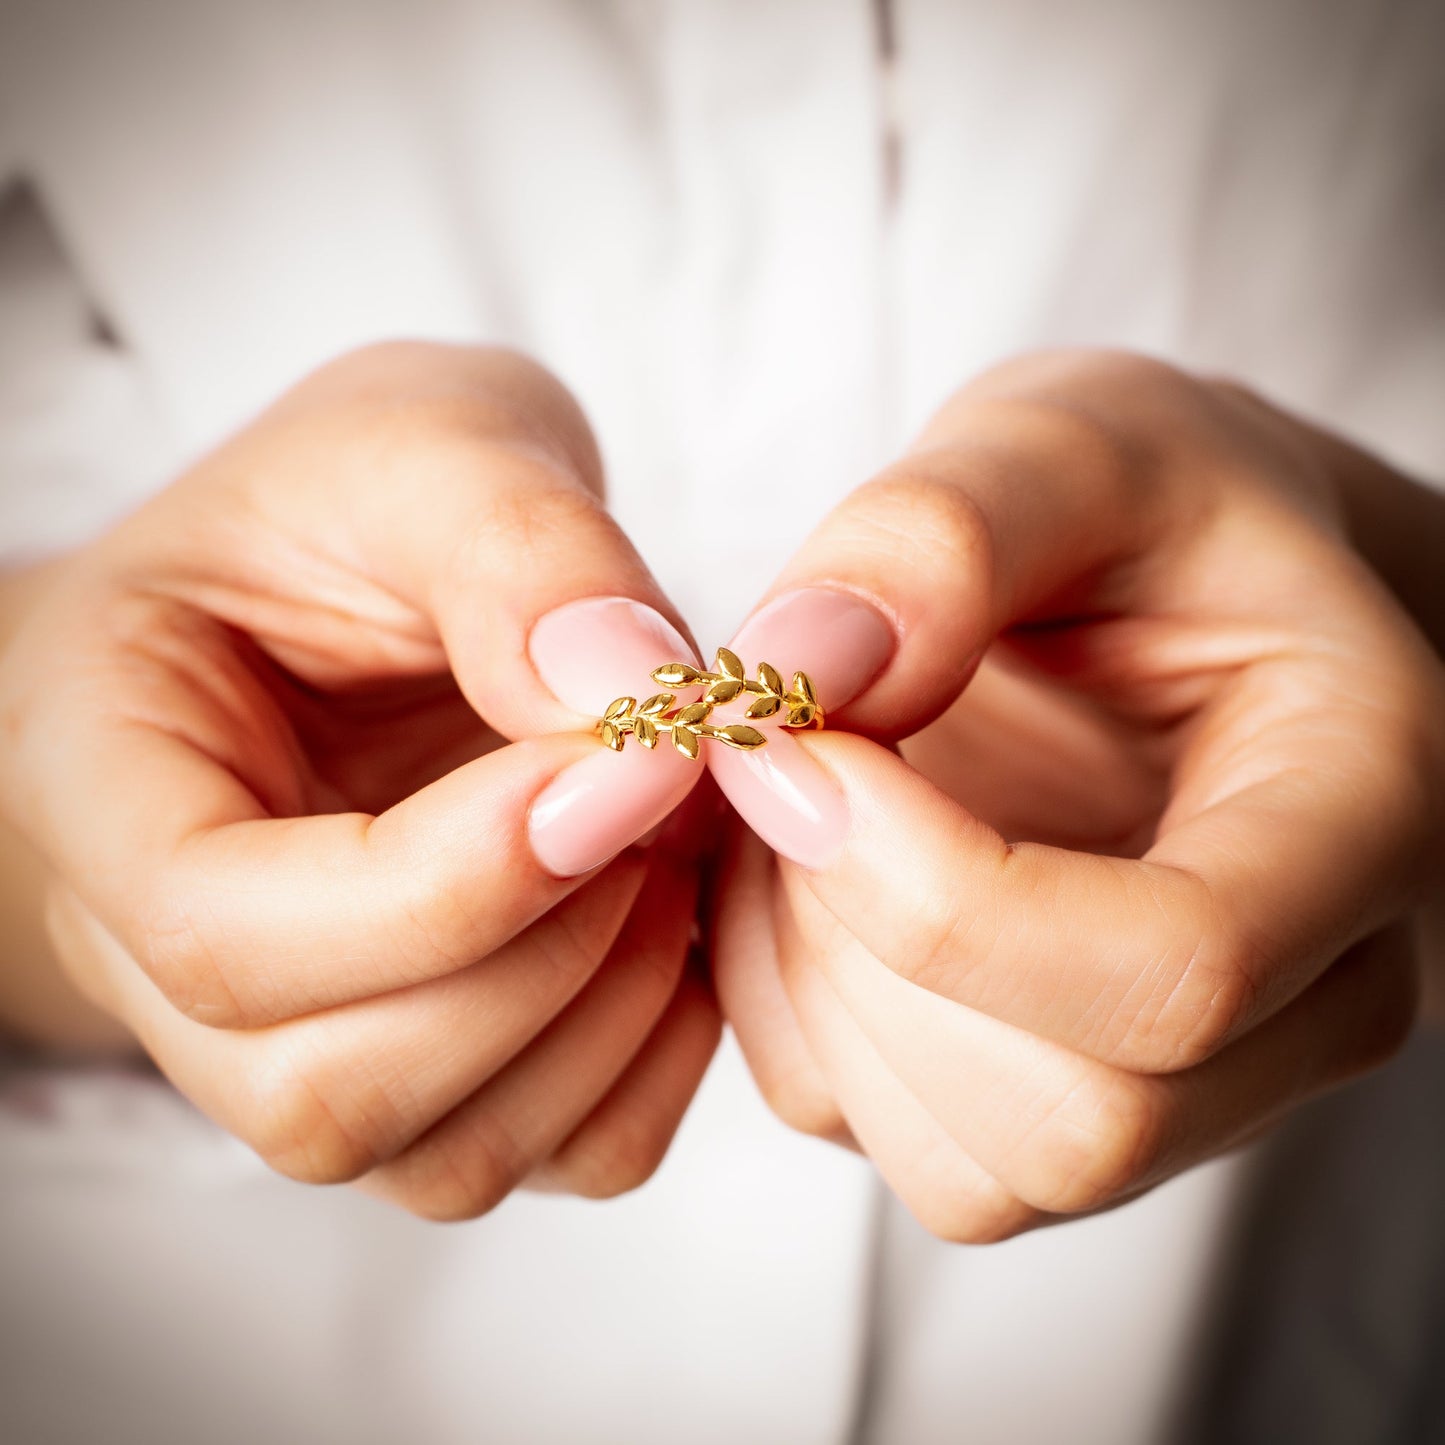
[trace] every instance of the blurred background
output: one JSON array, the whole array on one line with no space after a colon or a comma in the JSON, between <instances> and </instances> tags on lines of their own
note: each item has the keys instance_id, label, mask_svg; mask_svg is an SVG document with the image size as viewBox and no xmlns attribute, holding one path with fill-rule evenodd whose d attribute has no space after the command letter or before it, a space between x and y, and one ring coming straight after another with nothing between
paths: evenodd
<instances>
[{"instance_id":1,"label":"blurred background","mask_svg":"<svg viewBox=\"0 0 1445 1445\"><path fill-rule=\"evenodd\" d=\"M961 380L1020 349L1073 344L1129 347L1241 379L1429 479L1445 479L1445 6L1435 0L515 0L0 0L0 555L13 564L89 539L317 363L351 346L396 335L511 344L539 358L575 391L601 439L614 509L701 639L725 637L817 517L899 448ZM465 1228L425 1226L346 1191L314 1192L272 1176L139 1064L4 1053L0 1074L0 1437L13 1442L466 1441L1092 1442L1445 1439L1445 1158L1439 1135L1445 1064L1429 1033L1383 1074L1304 1113L1263 1150L1208 1166L1116 1213L985 1250L938 1246L883 1195L865 1164L777 1125L726 1045L662 1173L637 1195L605 1205L521 1196Z\"/></svg>"}]
</instances>

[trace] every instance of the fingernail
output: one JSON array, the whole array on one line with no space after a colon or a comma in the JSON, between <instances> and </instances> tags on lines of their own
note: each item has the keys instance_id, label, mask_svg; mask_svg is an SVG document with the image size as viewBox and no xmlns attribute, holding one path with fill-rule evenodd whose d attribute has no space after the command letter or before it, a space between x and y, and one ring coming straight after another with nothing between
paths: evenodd
<instances>
[{"instance_id":1,"label":"fingernail","mask_svg":"<svg viewBox=\"0 0 1445 1445\"><path fill-rule=\"evenodd\" d=\"M819 763L785 732L773 731L765 747L746 752L717 748L709 756L709 768L734 808L757 835L777 853L807 868L825 868L840 855L849 830L849 811L843 793Z\"/></svg>"},{"instance_id":2,"label":"fingernail","mask_svg":"<svg viewBox=\"0 0 1445 1445\"><path fill-rule=\"evenodd\" d=\"M601 597L571 602L543 615L532 627L528 645L529 657L540 678L565 705L586 716L598 717L615 697L627 695L642 699L659 690L650 671L672 661L700 662L692 648L669 621L648 605L626 597Z\"/></svg>"},{"instance_id":3,"label":"fingernail","mask_svg":"<svg viewBox=\"0 0 1445 1445\"><path fill-rule=\"evenodd\" d=\"M860 694L884 669L897 647L895 628L877 608L853 594L829 588L811 587L789 591L772 600L745 622L729 647L750 667L767 660L787 678L795 671L807 672L825 709L836 709Z\"/></svg>"},{"instance_id":4,"label":"fingernail","mask_svg":"<svg viewBox=\"0 0 1445 1445\"><path fill-rule=\"evenodd\" d=\"M527 823L532 850L544 869L555 877L573 877L601 865L662 822L701 778L703 768L665 746L650 753L634 744L617 753L599 744L595 752L561 772L534 800Z\"/></svg>"}]
</instances>

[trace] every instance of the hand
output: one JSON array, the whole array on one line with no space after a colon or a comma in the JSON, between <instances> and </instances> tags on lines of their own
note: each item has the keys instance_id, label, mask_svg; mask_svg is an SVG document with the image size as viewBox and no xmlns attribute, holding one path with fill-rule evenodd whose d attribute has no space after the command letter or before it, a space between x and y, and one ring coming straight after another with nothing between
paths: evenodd
<instances>
[{"instance_id":1,"label":"hand","mask_svg":"<svg viewBox=\"0 0 1445 1445\"><path fill-rule=\"evenodd\" d=\"M352 1180L423 1215L449 1219L483 1212L523 1180L596 1195L631 1187L655 1168L713 1051L719 1026L711 994L685 967L697 882L687 831L672 825L667 848L628 849L681 802L702 771L672 753L614 755L579 730L624 686L648 687L648 669L692 650L669 621L658 587L601 506L599 458L578 408L550 376L511 354L416 345L373 347L321 370L105 539L58 567L3 657L0 710L10 744L0 761L4 811L53 870L52 937L62 965L87 995L123 1021L184 1093L283 1173L314 1182Z\"/></svg>"},{"instance_id":2,"label":"hand","mask_svg":"<svg viewBox=\"0 0 1445 1445\"><path fill-rule=\"evenodd\" d=\"M979 1242L1122 1201L1250 1136L1304 1098L1385 1059L1402 1041L1414 1014L1417 982L1404 922L1445 855L1445 683L1438 659L1341 533L1340 489L1380 465L1241 392L1135 358L1085 353L1027 359L1003 367L958 393L901 462L847 499L808 542L732 645L746 663L810 670L836 730L774 738L758 754L714 756L709 763L736 809L782 857L738 837L722 876L712 943L718 995L765 1094L786 1121L864 1149L919 1219L941 1236Z\"/></svg>"}]
</instances>

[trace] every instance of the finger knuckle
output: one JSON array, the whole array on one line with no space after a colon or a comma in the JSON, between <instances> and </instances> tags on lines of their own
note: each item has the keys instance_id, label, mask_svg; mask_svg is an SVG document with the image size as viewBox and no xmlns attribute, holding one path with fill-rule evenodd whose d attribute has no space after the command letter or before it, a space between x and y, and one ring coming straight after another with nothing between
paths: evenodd
<instances>
[{"instance_id":1,"label":"finger knuckle","mask_svg":"<svg viewBox=\"0 0 1445 1445\"><path fill-rule=\"evenodd\" d=\"M943 1243L978 1246L1002 1243L1032 1228L1038 1221L1038 1213L1015 1199L989 1204L971 1200L931 1201L914 1208L912 1212L926 1231Z\"/></svg>"},{"instance_id":2,"label":"finger knuckle","mask_svg":"<svg viewBox=\"0 0 1445 1445\"><path fill-rule=\"evenodd\" d=\"M894 467L855 491L851 505L839 513L834 525L855 532L861 544L886 548L894 564L900 551L929 574L942 569L954 576L975 579L981 595L986 595L994 559L994 539L989 519L979 502L962 487L945 477L945 460L923 452Z\"/></svg>"},{"instance_id":3,"label":"finger knuckle","mask_svg":"<svg viewBox=\"0 0 1445 1445\"><path fill-rule=\"evenodd\" d=\"M1153 942L1131 962L1136 981L1116 1011L1113 1035L1098 1052L1104 1061L1119 1068L1148 1075L1167 1074L1191 1068L1216 1054L1258 1014L1259 978L1268 976L1271 968L1269 942L1220 910L1204 882L1179 872L1159 881L1147 908L1140 904L1138 917L1160 919L1162 926L1149 934Z\"/></svg>"},{"instance_id":4,"label":"finger knuckle","mask_svg":"<svg viewBox=\"0 0 1445 1445\"><path fill-rule=\"evenodd\" d=\"M1066 349L1035 352L1009 359L979 377L955 396L946 413L967 413L970 433L982 448L1006 451L1017 437L1027 437L1029 452L1042 466L1054 461L1082 479L1093 478L1127 502L1141 503L1158 475L1158 449L1151 441L1161 415L1176 419L1190 414L1197 404L1198 385L1188 374L1160 360L1128 351L1101 349Z\"/></svg>"},{"instance_id":5,"label":"finger knuckle","mask_svg":"<svg viewBox=\"0 0 1445 1445\"><path fill-rule=\"evenodd\" d=\"M635 1191L650 1180L661 1165L670 1142L669 1131L640 1120L617 1120L587 1132L567 1148L559 1164L558 1177L572 1193L594 1200L610 1199Z\"/></svg>"},{"instance_id":6,"label":"finger knuckle","mask_svg":"<svg viewBox=\"0 0 1445 1445\"><path fill-rule=\"evenodd\" d=\"M601 492L601 463L596 443L584 413L565 385L538 362L515 350L407 339L384 339L347 351L321 366L296 387L291 397L344 423L348 434L364 436L372 452L400 449L412 477L429 452L434 463L447 464L461 458L475 476L478 446L500 443L495 452L544 458L581 478L594 492Z\"/></svg>"},{"instance_id":7,"label":"finger knuckle","mask_svg":"<svg viewBox=\"0 0 1445 1445\"><path fill-rule=\"evenodd\" d=\"M182 901L174 892L162 891L137 904L138 962L174 1008L190 1019L213 1028L234 1029L258 1026L275 1020L270 1011L238 991L223 963L215 926L193 904Z\"/></svg>"},{"instance_id":8,"label":"finger knuckle","mask_svg":"<svg viewBox=\"0 0 1445 1445\"><path fill-rule=\"evenodd\" d=\"M1229 1043L1257 1013L1259 955L1241 940L1210 935L1192 952L1153 1014L1136 1021L1127 1061L1143 1073L1164 1074L1190 1069L1213 1056Z\"/></svg>"},{"instance_id":9,"label":"finger knuckle","mask_svg":"<svg viewBox=\"0 0 1445 1445\"><path fill-rule=\"evenodd\" d=\"M1125 1196L1149 1179L1161 1158L1167 1135L1167 1115L1160 1095L1147 1079L1120 1073L1104 1080L1094 1076L1079 1080L1023 1143L1018 1182L1021 1196L1038 1209L1054 1214L1075 1214L1097 1209Z\"/></svg>"},{"instance_id":10,"label":"finger knuckle","mask_svg":"<svg viewBox=\"0 0 1445 1445\"><path fill-rule=\"evenodd\" d=\"M928 991L955 998L974 991L967 980L981 967L986 968L995 944L977 926L979 920L971 909L961 908L957 897L933 889L917 901L907 938L907 946L889 960L902 976Z\"/></svg>"},{"instance_id":11,"label":"finger knuckle","mask_svg":"<svg viewBox=\"0 0 1445 1445\"><path fill-rule=\"evenodd\" d=\"M934 1187L918 1190L903 1200L921 1226L941 1242L968 1245L983 1245L1003 1242L1033 1227L1039 1221L1039 1212L991 1177L980 1177L946 1187Z\"/></svg>"},{"instance_id":12,"label":"finger knuckle","mask_svg":"<svg viewBox=\"0 0 1445 1445\"><path fill-rule=\"evenodd\" d=\"M490 953L495 942L496 922L470 905L464 891L454 887L454 872L449 871L446 860L417 858L394 898L377 897L373 937L383 941L384 953L401 973L404 984L417 984L462 970Z\"/></svg>"},{"instance_id":13,"label":"finger knuckle","mask_svg":"<svg viewBox=\"0 0 1445 1445\"><path fill-rule=\"evenodd\" d=\"M687 935L680 932L672 937L649 941L634 954L626 955L622 961L631 984L634 1017L638 1025L650 1030L657 1021L683 981L688 959ZM602 965L607 968L617 966L616 961L610 958Z\"/></svg>"},{"instance_id":14,"label":"finger knuckle","mask_svg":"<svg viewBox=\"0 0 1445 1445\"><path fill-rule=\"evenodd\" d=\"M549 566L575 568L578 539L589 537L601 541L611 537L621 544L621 534L615 522L601 509L594 492L573 485L573 478L544 455L495 454L491 473L494 485L478 489L470 507L468 526L459 536L451 564L457 576L475 576L478 565L495 572L497 556L527 557L530 571L544 570Z\"/></svg>"},{"instance_id":15,"label":"finger knuckle","mask_svg":"<svg viewBox=\"0 0 1445 1445\"><path fill-rule=\"evenodd\" d=\"M1137 430L1128 426L1119 408L1091 398L1049 394L998 398L986 406L986 423L1004 439L1017 435L1027 435L1030 455L1039 461L1035 464L1064 466L1081 479L1092 479L1102 495L1141 500L1153 471L1151 458Z\"/></svg>"},{"instance_id":16,"label":"finger knuckle","mask_svg":"<svg viewBox=\"0 0 1445 1445\"><path fill-rule=\"evenodd\" d=\"M819 1139L834 1139L846 1134L848 1126L842 1113L833 1097L820 1080L801 1069L779 1069L758 1076L758 1084L765 1101L776 1117L796 1132Z\"/></svg>"},{"instance_id":17,"label":"finger knuckle","mask_svg":"<svg viewBox=\"0 0 1445 1445\"><path fill-rule=\"evenodd\" d=\"M412 1213L434 1222L461 1222L482 1217L497 1208L531 1171L533 1163L511 1133L493 1116L470 1119L466 1132L428 1144L410 1166L402 1202Z\"/></svg>"},{"instance_id":18,"label":"finger knuckle","mask_svg":"<svg viewBox=\"0 0 1445 1445\"><path fill-rule=\"evenodd\" d=\"M566 385L550 370L525 353L505 347L490 347L474 351L484 387L493 397L504 398L509 407L529 431L538 432L561 445L563 451L575 459L578 446L592 453L594 444L589 424L578 402Z\"/></svg>"},{"instance_id":19,"label":"finger knuckle","mask_svg":"<svg viewBox=\"0 0 1445 1445\"><path fill-rule=\"evenodd\" d=\"M349 1182L370 1171L378 1161L378 1151L361 1126L349 1121L338 1101L344 1096L334 1079L316 1061L303 1058L295 1048L272 1048L249 1072L244 1081L244 1135L251 1146L273 1170L298 1181L317 1185Z\"/></svg>"},{"instance_id":20,"label":"finger knuckle","mask_svg":"<svg viewBox=\"0 0 1445 1445\"><path fill-rule=\"evenodd\" d=\"M580 981L591 977L605 958L605 939L599 940L590 926L579 920L564 906L554 911L533 927L529 936L532 958L530 970L540 985L549 983L568 994ZM638 971L645 976L646 969Z\"/></svg>"},{"instance_id":21,"label":"finger knuckle","mask_svg":"<svg viewBox=\"0 0 1445 1445\"><path fill-rule=\"evenodd\" d=\"M456 860L447 849L424 848L411 849L404 878L391 873L387 888L373 894L370 936L379 941L376 957L386 959L385 975L400 972L405 983L415 984L454 974L477 963L516 937L514 925L496 909L493 899L480 899L457 883ZM527 934L528 951L534 956L536 980L562 986L597 967L599 948L594 936L574 926L566 906L540 918ZM377 850L378 870L386 848L392 846L389 840ZM378 987L384 971L378 966Z\"/></svg>"},{"instance_id":22,"label":"finger knuckle","mask_svg":"<svg viewBox=\"0 0 1445 1445\"><path fill-rule=\"evenodd\" d=\"M412 1184L403 1194L400 1201L407 1210L419 1218L435 1223L459 1223L484 1217L504 1201L515 1185L501 1180L479 1180L474 1171L468 1171L467 1182L432 1179Z\"/></svg>"}]
</instances>

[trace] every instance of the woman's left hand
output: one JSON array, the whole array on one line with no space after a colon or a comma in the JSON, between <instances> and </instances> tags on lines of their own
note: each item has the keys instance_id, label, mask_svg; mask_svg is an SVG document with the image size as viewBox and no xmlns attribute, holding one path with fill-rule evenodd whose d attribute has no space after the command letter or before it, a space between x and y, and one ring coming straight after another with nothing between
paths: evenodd
<instances>
[{"instance_id":1,"label":"woman's left hand","mask_svg":"<svg viewBox=\"0 0 1445 1445\"><path fill-rule=\"evenodd\" d=\"M760 842L738 829L721 875L712 933L720 1001L774 1110L799 1129L861 1147L928 1228L947 1238L982 1242L1121 1201L1247 1138L1305 1098L1388 1057L1410 1029L1417 991L1407 920L1445 856L1445 680L1438 659L1345 536L1339 494L1381 465L1240 391L1136 358L1082 353L1011 362L959 392L900 463L847 499L808 542L732 645L744 662L812 672L831 730L774 736L755 754L715 752L709 766Z\"/></svg>"}]
</instances>

